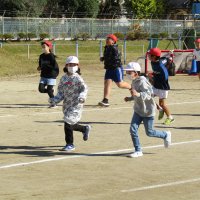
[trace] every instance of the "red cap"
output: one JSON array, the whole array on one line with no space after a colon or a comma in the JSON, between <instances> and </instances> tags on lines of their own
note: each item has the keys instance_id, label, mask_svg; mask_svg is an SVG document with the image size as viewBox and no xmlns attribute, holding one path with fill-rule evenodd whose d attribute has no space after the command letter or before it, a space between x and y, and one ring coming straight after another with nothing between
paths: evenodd
<instances>
[{"instance_id":1,"label":"red cap","mask_svg":"<svg viewBox=\"0 0 200 200\"><path fill-rule=\"evenodd\" d=\"M159 57L161 56L161 50L158 48L151 48L149 52L149 54Z\"/></svg>"},{"instance_id":2,"label":"red cap","mask_svg":"<svg viewBox=\"0 0 200 200\"><path fill-rule=\"evenodd\" d=\"M200 38L197 38L195 41L195 42L200 43Z\"/></svg>"},{"instance_id":3,"label":"red cap","mask_svg":"<svg viewBox=\"0 0 200 200\"><path fill-rule=\"evenodd\" d=\"M51 42L46 40L41 43L42 45L45 44L50 48L48 49L52 49L52 47L53 47Z\"/></svg>"},{"instance_id":4,"label":"red cap","mask_svg":"<svg viewBox=\"0 0 200 200\"><path fill-rule=\"evenodd\" d=\"M117 38L114 34L111 34L107 35L107 38L110 38L116 43L118 39Z\"/></svg>"}]
</instances>

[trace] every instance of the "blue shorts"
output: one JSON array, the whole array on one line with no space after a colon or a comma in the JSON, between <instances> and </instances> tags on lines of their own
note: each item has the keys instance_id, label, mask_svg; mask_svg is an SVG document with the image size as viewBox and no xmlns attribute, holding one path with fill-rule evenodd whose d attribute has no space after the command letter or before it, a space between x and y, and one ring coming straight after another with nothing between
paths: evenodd
<instances>
[{"instance_id":1,"label":"blue shorts","mask_svg":"<svg viewBox=\"0 0 200 200\"><path fill-rule=\"evenodd\" d=\"M197 66L197 73L200 73L200 61L198 61L196 62Z\"/></svg>"},{"instance_id":2,"label":"blue shorts","mask_svg":"<svg viewBox=\"0 0 200 200\"><path fill-rule=\"evenodd\" d=\"M105 73L105 78L104 78L105 80L109 79L113 80L113 81L118 83L119 82L123 81L123 67L119 67L115 69L107 69Z\"/></svg>"},{"instance_id":3,"label":"blue shorts","mask_svg":"<svg viewBox=\"0 0 200 200\"><path fill-rule=\"evenodd\" d=\"M51 78L47 78L41 77L40 82L41 83L45 85L51 85L55 86L56 84L56 79Z\"/></svg>"}]
</instances>

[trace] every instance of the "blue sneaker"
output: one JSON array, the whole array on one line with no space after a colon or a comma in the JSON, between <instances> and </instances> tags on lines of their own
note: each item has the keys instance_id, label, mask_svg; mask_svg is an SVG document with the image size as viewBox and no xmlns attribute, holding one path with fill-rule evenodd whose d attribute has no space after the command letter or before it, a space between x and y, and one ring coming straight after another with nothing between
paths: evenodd
<instances>
[{"instance_id":1,"label":"blue sneaker","mask_svg":"<svg viewBox=\"0 0 200 200\"><path fill-rule=\"evenodd\" d=\"M83 132L83 140L86 141L88 140L91 128L91 126L90 125L86 125L86 130L87 131Z\"/></svg>"},{"instance_id":2,"label":"blue sneaker","mask_svg":"<svg viewBox=\"0 0 200 200\"><path fill-rule=\"evenodd\" d=\"M75 150L75 146L72 144L68 144L62 148L61 151L65 151L70 152Z\"/></svg>"}]
</instances>

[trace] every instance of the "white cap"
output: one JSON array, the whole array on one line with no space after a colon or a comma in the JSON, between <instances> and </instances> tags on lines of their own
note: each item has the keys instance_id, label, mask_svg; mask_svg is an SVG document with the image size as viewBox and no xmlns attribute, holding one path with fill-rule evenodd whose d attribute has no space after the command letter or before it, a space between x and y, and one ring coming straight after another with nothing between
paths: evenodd
<instances>
[{"instance_id":1,"label":"white cap","mask_svg":"<svg viewBox=\"0 0 200 200\"><path fill-rule=\"evenodd\" d=\"M72 63L79 64L79 61L77 57L75 56L69 56L68 58L67 56L66 63L67 64Z\"/></svg>"},{"instance_id":2,"label":"white cap","mask_svg":"<svg viewBox=\"0 0 200 200\"><path fill-rule=\"evenodd\" d=\"M140 72L141 71L141 67L140 67L139 63L135 62L131 62L127 64L129 65L125 66L127 67L123 69L126 71L137 71L135 72L139 71Z\"/></svg>"}]
</instances>

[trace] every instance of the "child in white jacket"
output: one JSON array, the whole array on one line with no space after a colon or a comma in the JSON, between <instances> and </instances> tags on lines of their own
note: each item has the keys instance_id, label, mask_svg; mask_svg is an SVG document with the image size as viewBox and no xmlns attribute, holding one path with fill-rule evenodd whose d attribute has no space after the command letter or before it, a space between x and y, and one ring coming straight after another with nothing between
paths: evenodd
<instances>
[{"instance_id":1,"label":"child in white jacket","mask_svg":"<svg viewBox=\"0 0 200 200\"><path fill-rule=\"evenodd\" d=\"M60 82L58 86L58 91L57 95L49 100L51 104L57 104L62 101L63 101L63 108L64 118L65 126L64 124L65 135L66 147L65 145L62 149L63 151L67 151L69 152L75 150L73 134L73 131L77 131L82 132L84 141L87 141L88 139L91 126L88 125L84 126L79 124L78 122L80 121L82 113L83 105L86 99L87 93L88 90L86 85L80 75L77 73L78 69L79 61L77 57L73 56L69 56L66 61L66 64L64 70L66 73L60 80Z\"/></svg>"},{"instance_id":2,"label":"child in white jacket","mask_svg":"<svg viewBox=\"0 0 200 200\"><path fill-rule=\"evenodd\" d=\"M129 157L138 157L143 156L142 150L139 139L138 133L138 129L141 123L143 122L147 136L160 138L164 140L164 145L167 149L171 143L171 133L170 131L166 131L154 130L153 128L156 105L154 101L152 93L153 93L152 86L144 76L140 76L141 68L139 64L135 62L130 62L124 70L125 70L127 75L132 81L131 97L125 97L124 101L129 101L134 100L134 112L131 123L130 128L131 137L133 142L133 145L135 149L135 152L130 154Z\"/></svg>"}]
</instances>

